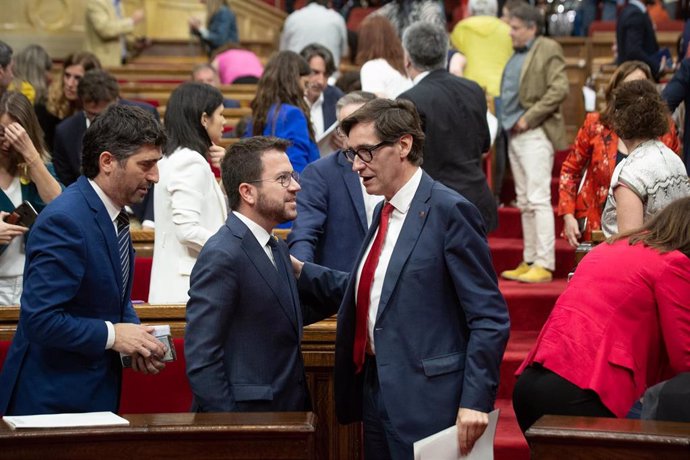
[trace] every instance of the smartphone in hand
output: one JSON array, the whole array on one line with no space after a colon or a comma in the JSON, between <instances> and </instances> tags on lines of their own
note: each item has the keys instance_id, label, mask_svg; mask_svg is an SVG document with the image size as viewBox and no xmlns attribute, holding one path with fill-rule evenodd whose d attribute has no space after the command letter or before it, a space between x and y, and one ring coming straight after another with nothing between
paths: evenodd
<instances>
[{"instance_id":1,"label":"smartphone in hand","mask_svg":"<svg viewBox=\"0 0 690 460\"><path fill-rule=\"evenodd\" d=\"M11 212L11 213L4 217L4 221L11 224L16 225L22 226L28 228L33 224L38 214L34 207L27 201L25 201Z\"/></svg>"}]
</instances>

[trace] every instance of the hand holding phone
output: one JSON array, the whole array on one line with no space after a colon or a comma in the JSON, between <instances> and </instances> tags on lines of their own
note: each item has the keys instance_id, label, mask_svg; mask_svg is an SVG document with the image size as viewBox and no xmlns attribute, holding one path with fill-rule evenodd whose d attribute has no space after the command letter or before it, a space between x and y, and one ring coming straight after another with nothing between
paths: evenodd
<instances>
[{"instance_id":1,"label":"hand holding phone","mask_svg":"<svg viewBox=\"0 0 690 460\"><path fill-rule=\"evenodd\" d=\"M11 212L13 213L3 215L3 220L8 223L14 225L29 228L33 225L38 213L28 201L25 201Z\"/></svg>"},{"instance_id":2,"label":"hand holding phone","mask_svg":"<svg viewBox=\"0 0 690 460\"><path fill-rule=\"evenodd\" d=\"M0 210L0 245L6 245L10 243L12 239L27 232L29 228L5 222L5 218L12 215L8 213Z\"/></svg>"}]
</instances>

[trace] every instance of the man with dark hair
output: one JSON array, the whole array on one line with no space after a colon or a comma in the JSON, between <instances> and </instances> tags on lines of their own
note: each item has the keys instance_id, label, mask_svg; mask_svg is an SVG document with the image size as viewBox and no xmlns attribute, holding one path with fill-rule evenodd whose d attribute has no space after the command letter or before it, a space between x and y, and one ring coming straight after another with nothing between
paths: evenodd
<instances>
[{"instance_id":1,"label":"man with dark hair","mask_svg":"<svg viewBox=\"0 0 690 460\"><path fill-rule=\"evenodd\" d=\"M425 134L424 155L424 169L432 178L457 191L477 207L482 215L487 233L497 227L497 206L482 169L483 154L489 151L491 141L486 117L487 107L484 93L477 83L451 74L446 69L448 41L445 29L432 23L416 22L407 28L403 35L403 45L405 52L405 63L408 75L413 81L414 87L401 94L399 98L412 100L420 115Z\"/></svg>"},{"instance_id":2,"label":"man with dark hair","mask_svg":"<svg viewBox=\"0 0 690 460\"><path fill-rule=\"evenodd\" d=\"M132 355L133 370L155 374L165 366L157 359L164 355L166 347L152 335L153 327L141 325L130 299L134 253L129 236L128 218L123 207L141 201L158 177L157 165L165 139L162 127L152 116L138 108L117 106L109 107L90 127L84 136L83 175L43 210L32 227L26 246L26 260L20 319L0 377L0 412L9 415L118 411L122 367L118 353Z\"/></svg>"},{"instance_id":3,"label":"man with dark hair","mask_svg":"<svg viewBox=\"0 0 690 460\"><path fill-rule=\"evenodd\" d=\"M280 223L294 219L296 215L296 195L300 188L297 174L293 169L285 151L290 142L278 138L258 136L243 139L229 147L222 163L222 178L232 212L220 230L206 242L191 273L189 299L186 309L185 353L187 362L187 373L194 397L193 410L200 412L245 411L309 411L312 406L306 381L300 346L303 326L333 314L335 309L313 314L301 309L294 278L289 268L289 256L286 244L271 234L273 228Z\"/></svg>"},{"instance_id":4,"label":"man with dark hair","mask_svg":"<svg viewBox=\"0 0 690 460\"><path fill-rule=\"evenodd\" d=\"M351 275L295 260L293 264L302 298L323 305L340 304L336 337L335 388L336 410L340 423L364 421L364 450L366 459L412 459L414 442L454 424L458 425L461 452L467 453L488 424L488 414L493 408L497 390L500 364L509 332L508 310L498 287L480 214L474 206L456 192L435 181L421 169L424 138L419 117L412 103L406 100L377 99L368 103L344 120L342 127L348 138L345 153L362 179L368 193L385 196L385 203L378 206Z\"/></svg>"},{"instance_id":5,"label":"man with dark hair","mask_svg":"<svg viewBox=\"0 0 690 460\"><path fill-rule=\"evenodd\" d=\"M314 128L315 136L318 138L336 122L336 102L345 94L338 88L328 84L328 79L337 70L331 52L325 47L316 43L312 43L301 50L300 54L309 64L311 71L305 98L311 109L311 121Z\"/></svg>"},{"instance_id":6,"label":"man with dark hair","mask_svg":"<svg viewBox=\"0 0 690 460\"><path fill-rule=\"evenodd\" d=\"M341 150L347 148L346 139L341 130L337 127L336 138L341 144L336 152L307 165L301 175L301 191L297 204L298 214L288 238L291 254L303 261L307 261L338 270L351 271L358 251L365 236L371 220L374 208L381 200L381 196L373 196L366 193L362 182ZM339 99L336 105L339 122L376 97L373 93L357 91L348 94Z\"/></svg>"},{"instance_id":7,"label":"man with dark hair","mask_svg":"<svg viewBox=\"0 0 690 460\"><path fill-rule=\"evenodd\" d=\"M0 96L4 93L14 78L13 69L13 49L9 45L2 41L0 41Z\"/></svg>"},{"instance_id":8,"label":"man with dark hair","mask_svg":"<svg viewBox=\"0 0 690 460\"><path fill-rule=\"evenodd\" d=\"M113 103L117 103L122 105L137 106L149 112L158 120L158 112L150 104L120 99L119 94L119 87L116 78L104 70L95 69L86 72L79 82L77 93L82 104L83 110L78 112L62 121L57 127L55 133L52 161L57 175L61 183L68 186L76 181L81 173L80 167L82 163L82 139L87 129L97 116ZM142 202L135 205L131 208L134 214L140 222L152 225L153 219L153 193L149 193Z\"/></svg>"},{"instance_id":9,"label":"man with dark hair","mask_svg":"<svg viewBox=\"0 0 690 460\"><path fill-rule=\"evenodd\" d=\"M550 282L555 265L555 234L554 213L551 201L551 176L555 151L567 148L564 123L560 107L568 94L569 85L565 70L565 61L561 46L553 40L539 35L543 24L541 13L537 8L523 3L511 9L509 19L510 33L515 52L504 68L501 86L501 104L500 123L508 136L508 154L515 185L517 203L521 216L524 245L522 262L514 269L501 272L502 277L527 283L537 283Z\"/></svg>"},{"instance_id":10,"label":"man with dark hair","mask_svg":"<svg viewBox=\"0 0 690 460\"><path fill-rule=\"evenodd\" d=\"M306 46L312 43L319 43L328 49L332 54L336 70L339 66L342 57L347 54L348 41L346 24L344 18L336 11L328 8L328 0L308 0L306 6L291 13L286 19L284 23L280 41L280 50L290 50L298 53Z\"/></svg>"}]
</instances>

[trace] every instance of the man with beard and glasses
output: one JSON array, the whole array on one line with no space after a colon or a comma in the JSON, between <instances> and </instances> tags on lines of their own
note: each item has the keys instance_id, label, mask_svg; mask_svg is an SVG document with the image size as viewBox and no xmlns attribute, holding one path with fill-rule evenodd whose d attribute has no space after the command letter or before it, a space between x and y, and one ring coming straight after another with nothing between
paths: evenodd
<instances>
[{"instance_id":1,"label":"man with beard and glasses","mask_svg":"<svg viewBox=\"0 0 690 460\"><path fill-rule=\"evenodd\" d=\"M280 223L294 219L297 215L296 195L300 190L299 175L294 171L286 152L289 142L280 138L258 136L241 140L229 147L222 163L222 181L227 194L231 212L224 226L205 243L191 274L189 297L186 312L185 352L188 376L194 397L193 411L204 412L245 411L304 411L312 408L300 347L303 325L317 321L335 313L335 309L324 311L310 311L301 308L295 280L292 273L287 245L271 234L273 228Z\"/></svg>"},{"instance_id":2,"label":"man with beard and glasses","mask_svg":"<svg viewBox=\"0 0 690 460\"><path fill-rule=\"evenodd\" d=\"M43 210L32 227L26 246L26 258L20 319L0 377L0 413L11 415L105 411L118 412L121 381L120 353L131 355L133 369L145 373L157 373L165 366L159 360L167 350L152 334L154 327L141 325L130 299L133 275L134 253L129 235L129 221L123 207L142 201L153 183L158 181L157 165L166 136L159 122L140 108L114 105L107 109L93 122L84 135L82 161L83 175Z\"/></svg>"}]
</instances>

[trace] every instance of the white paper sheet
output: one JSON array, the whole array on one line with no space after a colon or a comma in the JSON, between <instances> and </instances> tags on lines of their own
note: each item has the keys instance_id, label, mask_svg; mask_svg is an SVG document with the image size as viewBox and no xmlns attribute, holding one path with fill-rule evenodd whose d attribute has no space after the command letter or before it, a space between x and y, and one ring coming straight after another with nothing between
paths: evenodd
<instances>
[{"instance_id":1,"label":"white paper sheet","mask_svg":"<svg viewBox=\"0 0 690 460\"><path fill-rule=\"evenodd\" d=\"M79 427L102 426L129 426L129 421L111 412L91 412L89 413L51 414L23 416L5 416L1 418L13 429L36 428L58 428Z\"/></svg>"},{"instance_id":2,"label":"white paper sheet","mask_svg":"<svg viewBox=\"0 0 690 460\"><path fill-rule=\"evenodd\" d=\"M323 157L327 156L337 150L332 147L331 143L332 139L335 135L335 131L339 124L336 120L320 137L319 136L316 140L318 148L319 148L320 156Z\"/></svg>"},{"instance_id":3,"label":"white paper sheet","mask_svg":"<svg viewBox=\"0 0 690 460\"><path fill-rule=\"evenodd\" d=\"M494 456L493 446L497 422L500 410L497 409L489 413L489 423L482 436L478 439L469 455L463 456L459 456L459 450L456 425L421 440L414 443L414 460L493 460Z\"/></svg>"}]
</instances>

